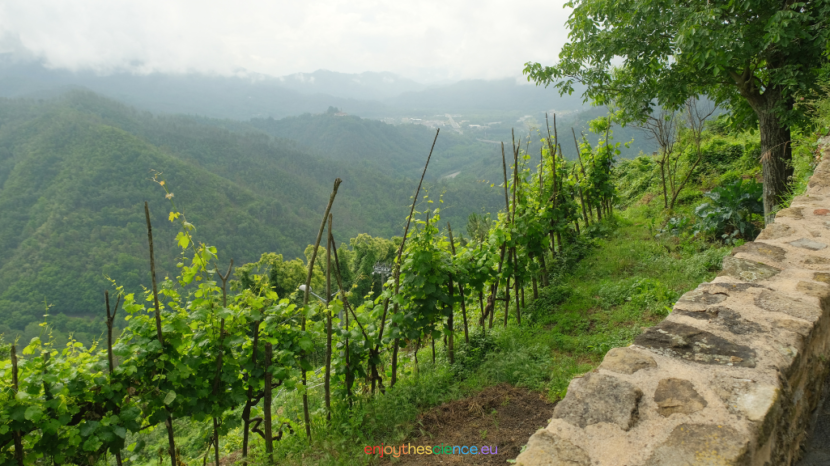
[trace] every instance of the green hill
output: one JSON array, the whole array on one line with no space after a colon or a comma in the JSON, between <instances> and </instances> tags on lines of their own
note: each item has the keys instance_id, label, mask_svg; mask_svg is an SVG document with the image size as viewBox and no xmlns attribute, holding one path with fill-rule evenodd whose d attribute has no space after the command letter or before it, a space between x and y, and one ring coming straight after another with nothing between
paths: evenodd
<instances>
[{"instance_id":1,"label":"green hill","mask_svg":"<svg viewBox=\"0 0 830 466\"><path fill-rule=\"evenodd\" d=\"M343 241L364 232L377 236L399 236L417 180L393 176L373 168L370 160L357 164L339 160L327 160L308 152L292 141L271 138L259 131L231 131L198 119L142 113L90 93L72 93L52 101L0 100L0 252L0 333L34 331L50 304L49 314L67 322L65 330L79 332L81 338L100 332L102 320L71 319L102 315L102 291L108 287L107 276L133 290L149 285L143 202L149 200L157 241L157 260L163 276L175 264L174 229L166 219L169 208L161 189L151 181L151 170L161 171L178 204L197 227L197 237L219 247L225 260L232 258L239 264L257 259L262 252L272 251L296 258L313 239L334 178L344 179L334 210L337 237ZM498 192L473 183L434 183L430 193L445 191L447 218L461 225L468 213L498 206ZM420 141L422 164L432 140ZM436 149L435 161L447 156Z\"/></svg>"}]
</instances>

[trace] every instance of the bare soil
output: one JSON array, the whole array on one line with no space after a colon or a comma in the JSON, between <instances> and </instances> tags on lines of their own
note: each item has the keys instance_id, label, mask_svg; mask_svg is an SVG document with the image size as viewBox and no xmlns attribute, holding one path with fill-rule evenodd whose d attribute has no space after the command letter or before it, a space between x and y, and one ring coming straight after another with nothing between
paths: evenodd
<instances>
[{"instance_id":1,"label":"bare soil","mask_svg":"<svg viewBox=\"0 0 830 466\"><path fill-rule=\"evenodd\" d=\"M475 396L443 404L418 416L419 431L405 442L413 447L442 445L459 446L477 446L480 452L481 446L497 447L497 454L483 455L448 455L406 454L396 458L385 455L380 463L401 465L468 464L507 464L506 460L515 458L534 432L546 426L552 416L555 404L548 401L544 394L503 384L485 389Z\"/></svg>"}]
</instances>

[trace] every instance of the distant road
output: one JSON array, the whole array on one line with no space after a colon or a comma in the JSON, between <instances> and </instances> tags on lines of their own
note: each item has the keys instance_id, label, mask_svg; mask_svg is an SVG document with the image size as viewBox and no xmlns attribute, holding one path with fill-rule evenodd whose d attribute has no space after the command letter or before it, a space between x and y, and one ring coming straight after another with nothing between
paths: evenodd
<instances>
[{"instance_id":1,"label":"distant road","mask_svg":"<svg viewBox=\"0 0 830 466\"><path fill-rule=\"evenodd\" d=\"M477 138L477 140L482 142L496 144L501 144L501 142L499 141L495 141L483 139Z\"/></svg>"}]
</instances>

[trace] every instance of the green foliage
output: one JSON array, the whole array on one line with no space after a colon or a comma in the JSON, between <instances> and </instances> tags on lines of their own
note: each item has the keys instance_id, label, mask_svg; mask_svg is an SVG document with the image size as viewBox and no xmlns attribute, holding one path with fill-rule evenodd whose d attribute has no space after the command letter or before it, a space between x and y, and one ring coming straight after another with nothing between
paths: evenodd
<instances>
[{"instance_id":1,"label":"green foliage","mask_svg":"<svg viewBox=\"0 0 830 466\"><path fill-rule=\"evenodd\" d=\"M524 73L539 84L554 84L561 93L572 93L576 82L586 85L585 97L599 104L614 102L623 112L625 121L639 121L650 112L655 104L669 108L679 108L690 96L707 95L730 110L733 121L754 123L754 112L774 109L781 117L792 120L803 114L791 108L796 96L814 91L826 50L830 3L823 0L789 4L760 0L717 5L701 0L679 4L671 1L651 2L647 1L619 2L612 0L575 0L568 4L575 9L568 20L570 42L563 47L558 64L552 67L527 62ZM763 89L774 89L775 93L761 93ZM763 101L766 108L757 107Z\"/></svg>"},{"instance_id":2,"label":"green foliage","mask_svg":"<svg viewBox=\"0 0 830 466\"><path fill-rule=\"evenodd\" d=\"M716 188L703 195L711 200L696 207L695 214L698 218L694 233L712 237L719 237L728 242L738 238L748 240L753 240L759 230L758 221L753 216L763 216L763 204L761 200L763 186L753 180L745 181L740 179L730 184Z\"/></svg>"}]
</instances>

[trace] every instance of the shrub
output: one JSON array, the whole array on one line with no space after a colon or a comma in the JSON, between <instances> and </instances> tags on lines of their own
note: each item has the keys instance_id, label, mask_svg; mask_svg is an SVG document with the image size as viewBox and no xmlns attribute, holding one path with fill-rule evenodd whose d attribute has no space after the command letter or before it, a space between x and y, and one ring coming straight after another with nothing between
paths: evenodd
<instances>
[{"instance_id":1,"label":"shrub","mask_svg":"<svg viewBox=\"0 0 830 466\"><path fill-rule=\"evenodd\" d=\"M758 232L758 227L753 221L753 215L763 215L762 190L763 185L752 180L739 180L717 188L703 195L711 200L698 206L695 210L697 221L694 233L710 237L718 237L728 243L733 243L739 239L753 240Z\"/></svg>"}]
</instances>

